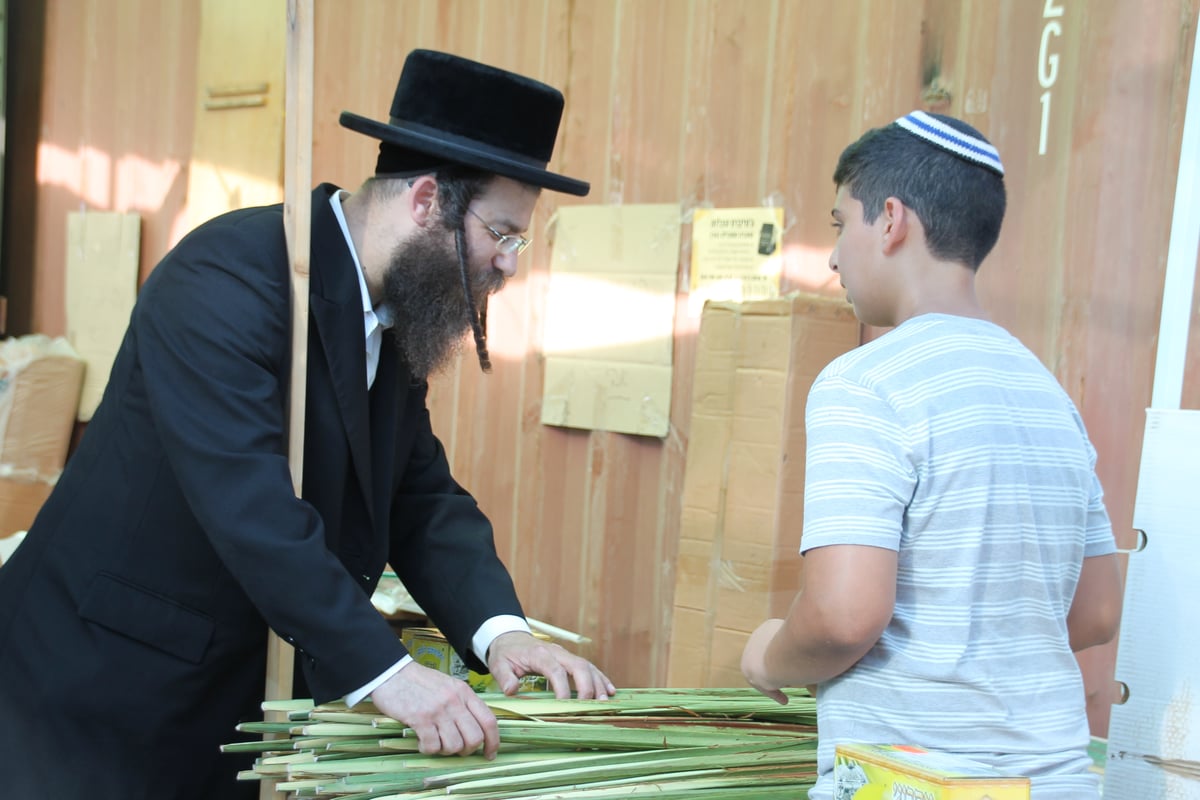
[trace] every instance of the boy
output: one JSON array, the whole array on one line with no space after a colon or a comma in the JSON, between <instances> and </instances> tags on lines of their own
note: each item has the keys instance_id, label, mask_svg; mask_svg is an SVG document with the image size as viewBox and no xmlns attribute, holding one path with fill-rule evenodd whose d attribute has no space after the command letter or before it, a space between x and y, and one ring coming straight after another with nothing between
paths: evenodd
<instances>
[{"instance_id":1,"label":"boy","mask_svg":"<svg viewBox=\"0 0 1200 800\"><path fill-rule=\"evenodd\" d=\"M743 672L753 687L783 702L780 687L817 684L820 776L810 798L831 799L834 747L841 742L909 744L966 755L1009 774L1030 776L1034 798L1098 798L1086 750L1089 740L1083 682L1072 652L1111 640L1120 621L1121 587L1113 537L1095 470L1096 455L1072 401L1034 355L1006 331L988 321L975 293L975 272L997 240L1007 202L999 153L974 128L953 118L916 111L860 138L842 153L834 175L838 195L832 213L839 240L829 260L862 323L895 329L831 363L816 380L806 407L807 465L803 543L805 582L785 620L768 620L753 633L743 653Z\"/></svg>"}]
</instances>

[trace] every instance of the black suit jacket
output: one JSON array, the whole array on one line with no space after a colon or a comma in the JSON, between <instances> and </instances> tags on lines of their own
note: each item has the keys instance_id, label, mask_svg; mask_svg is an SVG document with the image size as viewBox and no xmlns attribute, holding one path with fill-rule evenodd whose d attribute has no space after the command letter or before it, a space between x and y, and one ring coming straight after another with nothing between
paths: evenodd
<instances>
[{"instance_id":1,"label":"black suit jacket","mask_svg":"<svg viewBox=\"0 0 1200 800\"><path fill-rule=\"evenodd\" d=\"M267 625L296 647L308 688L317 701L338 698L372 680L405 652L369 598L387 561L461 654L481 669L469 649L471 635L492 614L522 614L509 577L495 553L490 526L472 498L456 484L428 419L425 382L413 380L386 333L376 381L366 388L362 300L354 264L328 200L335 187L323 184L313 195L303 500L294 496L285 450L290 366L290 275L280 205L232 212L199 227L168 254L145 282L100 406L52 495L13 558L0 571L0 775L5 785L31 797L228 797L234 761L217 755L218 744L234 739L237 720L260 718Z\"/></svg>"}]
</instances>

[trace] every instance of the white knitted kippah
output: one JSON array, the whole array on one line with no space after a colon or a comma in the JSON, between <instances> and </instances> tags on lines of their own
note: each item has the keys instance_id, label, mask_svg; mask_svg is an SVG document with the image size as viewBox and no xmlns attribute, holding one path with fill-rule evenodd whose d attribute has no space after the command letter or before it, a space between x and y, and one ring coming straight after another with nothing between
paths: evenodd
<instances>
[{"instance_id":1,"label":"white knitted kippah","mask_svg":"<svg viewBox=\"0 0 1200 800\"><path fill-rule=\"evenodd\" d=\"M913 134L934 144L958 156L988 168L1003 176L1004 170L997 149L988 142L957 130L923 111L916 110L894 121L896 124Z\"/></svg>"}]
</instances>

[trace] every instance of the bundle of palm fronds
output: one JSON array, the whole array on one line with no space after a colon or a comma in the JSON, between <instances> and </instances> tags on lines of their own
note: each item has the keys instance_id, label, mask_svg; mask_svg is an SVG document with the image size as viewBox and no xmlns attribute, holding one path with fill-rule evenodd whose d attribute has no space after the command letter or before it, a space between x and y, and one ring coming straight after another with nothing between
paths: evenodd
<instances>
[{"instance_id":1,"label":"bundle of palm fronds","mask_svg":"<svg viewBox=\"0 0 1200 800\"><path fill-rule=\"evenodd\" d=\"M783 706L748 689L625 689L608 701L558 700L547 694L480 694L499 719L501 750L493 762L480 756L450 757L420 755L413 730L383 715L368 702L349 709L339 703L316 706L305 700L265 703L264 711L286 713L286 721L242 724L239 729L283 738L225 745L226 752L260 752L253 769L242 774L244 780L275 780L276 789L297 798L336 797L346 800L411 800L458 795L493 799L520 798L527 800L610 798L652 793L655 798L800 798L815 780L816 736L814 700L801 690L789 691L790 704Z\"/></svg>"}]
</instances>

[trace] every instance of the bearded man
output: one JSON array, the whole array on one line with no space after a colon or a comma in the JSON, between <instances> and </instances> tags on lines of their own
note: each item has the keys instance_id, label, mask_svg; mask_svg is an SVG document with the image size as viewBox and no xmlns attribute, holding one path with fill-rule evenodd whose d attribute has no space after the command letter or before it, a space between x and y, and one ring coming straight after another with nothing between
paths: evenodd
<instances>
[{"instance_id":1,"label":"bearded man","mask_svg":"<svg viewBox=\"0 0 1200 800\"><path fill-rule=\"evenodd\" d=\"M486 298L514 274L540 189L586 195L588 184L546 171L564 105L561 93L543 83L444 53L414 51L405 62L387 124L344 112L342 125L381 140L377 172L353 195L326 183L313 192L303 497L295 498L285 452L291 348L290 278L281 206L239 210L201 225L167 255L144 284L99 409L22 546L0 572L0 769L6 798L220 798L255 794L254 783L234 783L238 760L218 753L239 720L261 718L268 626L296 647L298 694L355 704L370 695L381 711L414 727L425 753L496 753L499 737L494 716L464 683L414 662L369 599L387 562L469 665L514 691L522 674L545 674L558 696L608 697L615 687L592 663L531 637L510 578L496 555L490 523L454 480L426 409L427 379L445 364L469 330L486 371Z\"/></svg>"}]
</instances>

